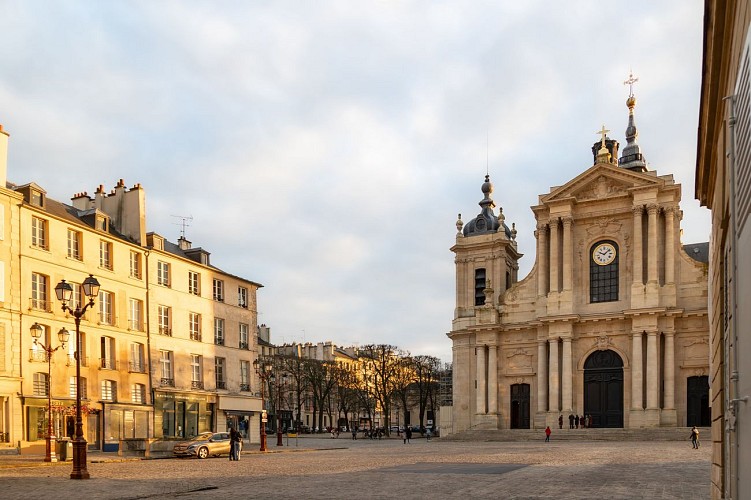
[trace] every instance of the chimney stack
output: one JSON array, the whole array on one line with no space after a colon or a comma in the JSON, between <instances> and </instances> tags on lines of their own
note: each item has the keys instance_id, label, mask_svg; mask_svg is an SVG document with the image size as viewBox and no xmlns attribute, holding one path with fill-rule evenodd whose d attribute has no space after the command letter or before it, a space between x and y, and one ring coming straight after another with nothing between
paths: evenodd
<instances>
[{"instance_id":1,"label":"chimney stack","mask_svg":"<svg viewBox=\"0 0 751 500\"><path fill-rule=\"evenodd\" d=\"M9 135L3 128L0 123L0 187L5 189L7 180L7 165L8 147Z\"/></svg>"}]
</instances>

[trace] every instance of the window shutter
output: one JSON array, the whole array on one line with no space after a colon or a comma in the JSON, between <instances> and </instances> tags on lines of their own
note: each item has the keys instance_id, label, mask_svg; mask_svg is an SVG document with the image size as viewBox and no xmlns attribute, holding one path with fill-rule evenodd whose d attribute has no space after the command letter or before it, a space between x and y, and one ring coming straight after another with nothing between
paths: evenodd
<instances>
[{"instance_id":1,"label":"window shutter","mask_svg":"<svg viewBox=\"0 0 751 500\"><path fill-rule=\"evenodd\" d=\"M743 233L743 228L751 212L751 69L750 53L751 45L751 39L747 41L746 49L741 61L735 95L734 111L736 119L734 130L735 161L733 166L737 185L736 193L737 229L739 233Z\"/></svg>"}]
</instances>

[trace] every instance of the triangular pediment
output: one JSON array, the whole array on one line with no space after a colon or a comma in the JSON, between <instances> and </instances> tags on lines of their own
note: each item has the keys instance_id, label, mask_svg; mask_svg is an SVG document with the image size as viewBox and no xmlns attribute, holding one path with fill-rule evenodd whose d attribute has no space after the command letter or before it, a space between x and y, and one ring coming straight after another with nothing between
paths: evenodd
<instances>
[{"instance_id":1,"label":"triangular pediment","mask_svg":"<svg viewBox=\"0 0 751 500\"><path fill-rule=\"evenodd\" d=\"M562 186L554 187L550 193L541 197L541 202L548 203L565 199L574 199L578 202L602 199L626 195L635 188L661 187L665 182L652 174L635 172L602 163L595 165Z\"/></svg>"}]
</instances>

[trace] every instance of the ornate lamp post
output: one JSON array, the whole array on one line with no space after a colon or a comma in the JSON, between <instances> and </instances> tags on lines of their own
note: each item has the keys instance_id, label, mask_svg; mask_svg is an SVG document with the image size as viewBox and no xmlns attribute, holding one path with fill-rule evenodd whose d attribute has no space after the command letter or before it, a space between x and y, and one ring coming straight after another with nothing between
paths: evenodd
<instances>
[{"instance_id":1,"label":"ornate lamp post","mask_svg":"<svg viewBox=\"0 0 751 500\"><path fill-rule=\"evenodd\" d=\"M267 451L266 434L265 426L266 422L266 410L264 407L266 406L265 393L265 386L272 374L271 371L271 365L263 363L259 363L258 359L253 361L254 369L261 382L262 412L260 426L260 451L263 452Z\"/></svg>"},{"instance_id":2,"label":"ornate lamp post","mask_svg":"<svg viewBox=\"0 0 751 500\"><path fill-rule=\"evenodd\" d=\"M54 447L56 438L54 434L52 419L51 392L51 362L52 356L59 348L64 348L69 338L69 332L63 327L58 333L58 338L61 344L54 348L51 347L51 340L50 345L46 345L39 341L44 331L43 327L37 323L30 327L32 337L34 338L34 344L44 350L48 364L47 390L48 400L48 425L46 437L45 455L44 462L57 462L57 459Z\"/></svg>"},{"instance_id":3,"label":"ornate lamp post","mask_svg":"<svg viewBox=\"0 0 751 500\"><path fill-rule=\"evenodd\" d=\"M90 306L94 306L94 299L98 296L100 285L93 275L89 275L82 284L83 293L89 300L82 308L80 303L75 304L75 309L71 309L68 304L73 294L73 287L63 279L55 288L57 299L62 302L62 310L71 313L75 320L76 349L75 353L76 365L76 410L75 433L73 441L73 470L70 475L70 479L89 479L90 475L87 469L87 443L83 434L83 425L81 411L81 376L80 372L81 361L80 326L81 318Z\"/></svg>"}]
</instances>

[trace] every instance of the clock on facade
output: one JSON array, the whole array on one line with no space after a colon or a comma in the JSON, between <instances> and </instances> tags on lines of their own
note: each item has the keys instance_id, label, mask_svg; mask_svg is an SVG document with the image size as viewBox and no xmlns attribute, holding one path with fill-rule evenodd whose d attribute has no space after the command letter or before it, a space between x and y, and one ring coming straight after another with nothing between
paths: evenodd
<instances>
[{"instance_id":1,"label":"clock on facade","mask_svg":"<svg viewBox=\"0 0 751 500\"><path fill-rule=\"evenodd\" d=\"M600 243L593 248L592 257L593 261L597 264L603 266L607 265L613 262L616 256L616 250L615 246L609 243Z\"/></svg>"}]
</instances>

